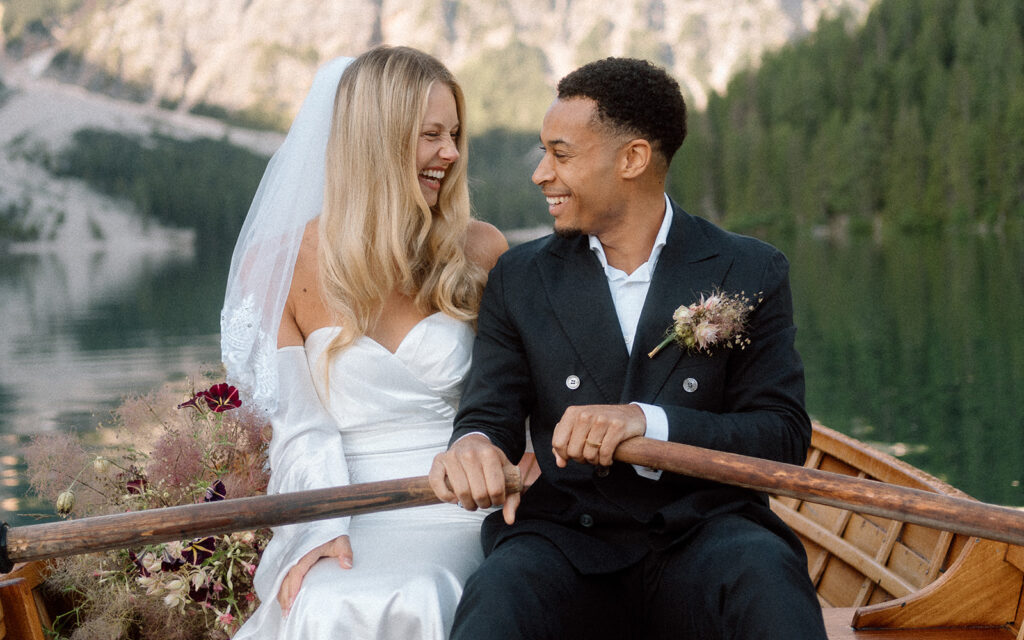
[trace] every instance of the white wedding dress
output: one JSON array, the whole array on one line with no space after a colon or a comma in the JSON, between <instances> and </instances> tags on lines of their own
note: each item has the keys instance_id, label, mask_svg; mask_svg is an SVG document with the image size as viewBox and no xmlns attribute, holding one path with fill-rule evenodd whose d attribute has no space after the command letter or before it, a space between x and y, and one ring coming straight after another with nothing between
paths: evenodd
<instances>
[{"instance_id":1,"label":"white wedding dress","mask_svg":"<svg viewBox=\"0 0 1024 640\"><path fill-rule=\"evenodd\" d=\"M274 417L270 457L272 474L268 494L428 474L433 457L446 448L465 375L469 366L473 333L467 324L437 312L414 326L394 354L368 337L361 337L334 359L328 374L321 358L339 328L329 326L310 333L304 346L279 349L279 405ZM464 582L483 559L478 537L483 512L470 513L452 505L442 504L352 517L277 527L254 576L261 606L235 636L235 640L446 639ZM320 560L307 574L287 619L283 617L275 596L286 573L306 552L348 531L354 556L352 569L341 569L336 558Z\"/></svg>"}]
</instances>

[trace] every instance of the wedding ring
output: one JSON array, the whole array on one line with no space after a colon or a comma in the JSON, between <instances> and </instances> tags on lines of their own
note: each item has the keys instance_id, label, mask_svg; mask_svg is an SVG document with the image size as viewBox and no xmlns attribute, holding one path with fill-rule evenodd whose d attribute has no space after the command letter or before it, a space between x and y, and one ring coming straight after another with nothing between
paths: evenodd
<instances>
[{"instance_id":1,"label":"wedding ring","mask_svg":"<svg viewBox=\"0 0 1024 640\"><path fill-rule=\"evenodd\" d=\"M600 447L602 443L600 442L593 442L589 440L585 440L586 444L590 446L596 447Z\"/></svg>"}]
</instances>

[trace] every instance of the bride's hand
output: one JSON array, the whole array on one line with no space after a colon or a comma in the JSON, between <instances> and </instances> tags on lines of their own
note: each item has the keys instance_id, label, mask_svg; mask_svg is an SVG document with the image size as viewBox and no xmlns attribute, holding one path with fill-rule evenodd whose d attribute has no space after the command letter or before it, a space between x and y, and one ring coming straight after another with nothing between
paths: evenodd
<instances>
[{"instance_id":1,"label":"bride's hand","mask_svg":"<svg viewBox=\"0 0 1024 640\"><path fill-rule=\"evenodd\" d=\"M322 558L337 557L341 568L348 569L352 568L353 554L348 535L342 535L312 550L300 559L298 563L289 570L282 583L277 598L281 607L283 616L287 616L300 588L305 575L314 564Z\"/></svg>"}]
</instances>

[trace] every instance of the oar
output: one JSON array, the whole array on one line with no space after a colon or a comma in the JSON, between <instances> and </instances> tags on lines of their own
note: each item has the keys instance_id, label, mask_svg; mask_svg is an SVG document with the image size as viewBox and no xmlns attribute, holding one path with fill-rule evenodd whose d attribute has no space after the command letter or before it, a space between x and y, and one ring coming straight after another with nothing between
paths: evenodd
<instances>
[{"instance_id":1,"label":"oar","mask_svg":"<svg viewBox=\"0 0 1024 640\"><path fill-rule=\"evenodd\" d=\"M1024 546L1024 511L1002 506L804 467L675 443L664 443L644 438L632 438L621 443L615 451L615 458L621 461L648 466L690 476L883 517L951 532L975 536Z\"/></svg>"},{"instance_id":2,"label":"oar","mask_svg":"<svg viewBox=\"0 0 1024 640\"><path fill-rule=\"evenodd\" d=\"M216 535L237 531L433 504L439 501L423 476L272 495L267 495L90 517L73 520L15 527L0 525L0 574L9 571L14 562L24 562L127 547ZM522 485L518 469L513 467L506 476L506 492L520 492Z\"/></svg>"},{"instance_id":3,"label":"oar","mask_svg":"<svg viewBox=\"0 0 1024 640\"><path fill-rule=\"evenodd\" d=\"M423 477L277 495L237 499L10 528L4 525L0 538L0 562L29 561L123 547L220 534L233 531L436 503L436 498ZM616 460L668 470L672 472L951 531L1024 546L1024 511L803 467L679 444L634 438L620 444L615 453ZM509 490L517 490L518 478L506 479Z\"/></svg>"}]
</instances>

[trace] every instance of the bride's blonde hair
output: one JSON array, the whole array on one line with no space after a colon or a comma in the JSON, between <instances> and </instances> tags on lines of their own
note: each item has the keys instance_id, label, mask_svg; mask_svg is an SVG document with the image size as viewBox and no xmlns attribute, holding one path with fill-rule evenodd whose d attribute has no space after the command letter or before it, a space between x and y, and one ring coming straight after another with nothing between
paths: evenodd
<instances>
[{"instance_id":1,"label":"bride's blonde hair","mask_svg":"<svg viewBox=\"0 0 1024 640\"><path fill-rule=\"evenodd\" d=\"M467 176L467 144L465 134L456 137L459 159L447 169L435 207L428 206L419 186L416 158L417 145L431 87L439 83L453 91L461 133L465 126L464 95L451 73L436 58L407 47L378 47L358 57L343 73L335 99L333 120L327 149L324 207L319 224L318 264L321 289L326 306L334 313L342 330L328 348L328 360L366 332L388 295L395 291L412 296L418 309L426 314L438 311L459 319L475 320L485 274L465 255L465 242L470 216Z\"/></svg>"}]
</instances>

